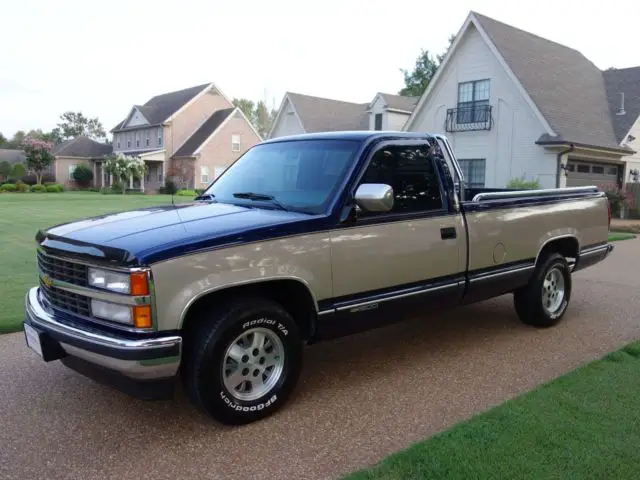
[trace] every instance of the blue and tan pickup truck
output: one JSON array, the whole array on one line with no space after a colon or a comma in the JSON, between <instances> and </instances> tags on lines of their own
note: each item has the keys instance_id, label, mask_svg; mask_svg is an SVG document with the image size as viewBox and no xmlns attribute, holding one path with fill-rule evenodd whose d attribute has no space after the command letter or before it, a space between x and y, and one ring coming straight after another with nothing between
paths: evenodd
<instances>
[{"instance_id":1,"label":"blue and tan pickup truck","mask_svg":"<svg viewBox=\"0 0 640 480\"><path fill-rule=\"evenodd\" d=\"M607 241L611 214L606 196L596 187L517 191L465 188L464 176L445 136L391 132L336 132L293 136L266 141L250 149L192 202L116 213L55 226L37 233L37 262L41 281L26 294L25 336L27 345L47 362L59 360L80 373L143 398L166 398L180 379L191 401L219 422L241 425L270 415L285 403L299 379L305 345L365 330L417 314L424 318L424 334L429 336L429 319L436 311L511 293L519 320L534 327L550 327L559 322L567 310L572 290L572 273L604 260L613 248Z\"/></svg>"}]
</instances>

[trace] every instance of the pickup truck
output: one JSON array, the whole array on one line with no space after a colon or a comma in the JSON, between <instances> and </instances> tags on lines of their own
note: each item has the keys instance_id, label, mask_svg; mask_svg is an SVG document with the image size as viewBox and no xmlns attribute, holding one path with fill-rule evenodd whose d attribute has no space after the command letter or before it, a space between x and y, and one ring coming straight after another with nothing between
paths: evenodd
<instances>
[{"instance_id":1,"label":"pickup truck","mask_svg":"<svg viewBox=\"0 0 640 480\"><path fill-rule=\"evenodd\" d=\"M607 242L611 214L606 195L595 187L516 191L466 188L463 173L445 136L419 133L361 131L308 134L267 140L250 149L192 201L99 216L43 229L36 234L39 283L26 293L25 342L47 362L58 360L79 373L144 399L167 398L180 378L190 401L217 421L238 426L271 415L287 401L299 378L305 345L395 322L416 314L425 319L425 336L429 318L440 310L512 293L518 318L527 325L544 328L556 325L567 311L572 289L572 273L601 261L613 250Z\"/></svg>"}]
</instances>

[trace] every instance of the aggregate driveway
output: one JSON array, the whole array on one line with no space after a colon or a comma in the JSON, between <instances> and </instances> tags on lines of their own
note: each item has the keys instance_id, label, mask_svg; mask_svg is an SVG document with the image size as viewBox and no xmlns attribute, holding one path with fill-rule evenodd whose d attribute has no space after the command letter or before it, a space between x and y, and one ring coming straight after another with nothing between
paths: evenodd
<instances>
[{"instance_id":1,"label":"aggregate driveway","mask_svg":"<svg viewBox=\"0 0 640 480\"><path fill-rule=\"evenodd\" d=\"M553 329L538 330L520 325L513 310L510 295L431 318L424 318L309 348L299 388L286 407L267 420L236 429L220 427L190 407L181 393L175 401L149 403L136 400L96 384L56 363L47 365L25 348L22 333L0 336L0 479L122 479L231 478L280 479L333 478L367 465L428 436L640 337L640 239L616 243L616 249L606 262L576 274L572 302L564 322Z\"/></svg>"}]
</instances>

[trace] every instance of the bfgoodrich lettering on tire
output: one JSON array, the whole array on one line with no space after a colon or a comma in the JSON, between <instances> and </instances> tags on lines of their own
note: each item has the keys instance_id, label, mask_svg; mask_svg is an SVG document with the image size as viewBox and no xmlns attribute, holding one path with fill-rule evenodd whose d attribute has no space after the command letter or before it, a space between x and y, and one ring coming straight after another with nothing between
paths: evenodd
<instances>
[{"instance_id":1,"label":"bfgoodrich lettering on tire","mask_svg":"<svg viewBox=\"0 0 640 480\"><path fill-rule=\"evenodd\" d=\"M514 302L516 311L521 321L526 324L538 327L550 327L559 323L566 311L570 300L572 283L571 273L567 261L561 254L552 253L541 259L528 285L514 293Z\"/></svg>"},{"instance_id":2,"label":"bfgoodrich lettering on tire","mask_svg":"<svg viewBox=\"0 0 640 480\"><path fill-rule=\"evenodd\" d=\"M300 372L302 360L302 344L298 328L291 316L278 304L262 298L251 298L234 300L213 310L206 318L192 319L196 324L189 332L186 338L182 376L186 391L192 402L221 423L236 425L252 422L272 414L284 404L296 385Z\"/></svg>"}]
</instances>

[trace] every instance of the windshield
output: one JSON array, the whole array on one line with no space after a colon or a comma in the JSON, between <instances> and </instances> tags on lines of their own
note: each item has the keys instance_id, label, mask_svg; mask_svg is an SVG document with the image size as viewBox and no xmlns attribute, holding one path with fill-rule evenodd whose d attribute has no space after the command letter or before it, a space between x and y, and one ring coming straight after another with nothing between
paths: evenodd
<instances>
[{"instance_id":1,"label":"windshield","mask_svg":"<svg viewBox=\"0 0 640 480\"><path fill-rule=\"evenodd\" d=\"M324 211L345 175L360 144L356 141L330 140L301 140L259 145L251 149L237 161L204 192L203 196L212 195L217 202L241 204L250 204L273 208L277 206L289 210L311 213L320 213Z\"/></svg>"}]
</instances>

